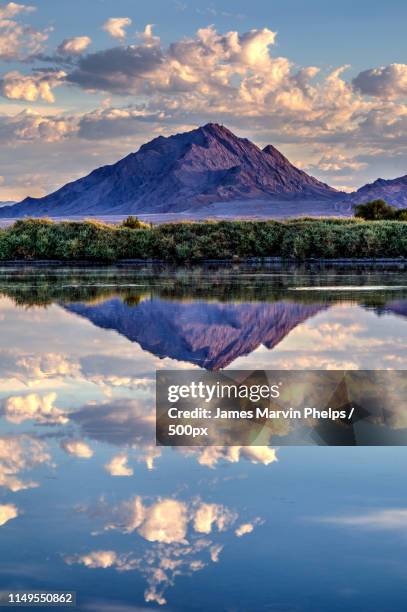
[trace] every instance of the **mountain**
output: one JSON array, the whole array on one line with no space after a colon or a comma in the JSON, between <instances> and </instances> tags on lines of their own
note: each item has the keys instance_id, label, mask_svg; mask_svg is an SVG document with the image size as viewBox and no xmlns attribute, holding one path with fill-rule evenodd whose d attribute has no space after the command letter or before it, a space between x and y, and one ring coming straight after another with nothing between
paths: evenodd
<instances>
[{"instance_id":1,"label":"mountain","mask_svg":"<svg viewBox=\"0 0 407 612\"><path fill-rule=\"evenodd\" d=\"M218 370L226 367L240 356L248 355L262 345L269 349L273 348L295 327L328 307L321 304L299 304L286 301L271 303L231 303L193 302L189 303L165 300L156 298L141 302L136 306L129 306L117 297L99 304L73 304L64 307L69 311L87 319L100 328L114 330L131 341L136 342L145 350L161 358L167 357L194 364L209 370Z\"/></svg>"},{"instance_id":2,"label":"mountain","mask_svg":"<svg viewBox=\"0 0 407 612\"><path fill-rule=\"evenodd\" d=\"M407 175L391 180L378 179L372 183L366 185L349 195L349 201L353 204L365 203L372 200L381 199L385 200L389 204L402 208L407 207Z\"/></svg>"},{"instance_id":3,"label":"mountain","mask_svg":"<svg viewBox=\"0 0 407 612\"><path fill-rule=\"evenodd\" d=\"M287 201L331 201L343 197L341 193L312 177L294 166L276 149L270 145L262 150L247 139L238 137L221 125L210 123L192 131L168 137L158 137L116 163L96 169L87 176L66 185L50 195L40 198L27 198L19 204L1 211L0 216L18 217L25 216L124 215L132 213L161 213L199 210L215 202L280 200Z\"/></svg>"},{"instance_id":4,"label":"mountain","mask_svg":"<svg viewBox=\"0 0 407 612\"><path fill-rule=\"evenodd\" d=\"M15 204L15 202L9 201L1 202L0 200L0 208L7 206L11 206Z\"/></svg>"}]
</instances>

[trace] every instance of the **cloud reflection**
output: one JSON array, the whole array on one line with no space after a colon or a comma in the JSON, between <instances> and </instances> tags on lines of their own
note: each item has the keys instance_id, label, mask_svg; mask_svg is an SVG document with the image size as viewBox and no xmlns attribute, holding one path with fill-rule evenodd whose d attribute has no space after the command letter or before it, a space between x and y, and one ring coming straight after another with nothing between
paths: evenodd
<instances>
[{"instance_id":1,"label":"cloud reflection","mask_svg":"<svg viewBox=\"0 0 407 612\"><path fill-rule=\"evenodd\" d=\"M120 572L136 570L147 580L147 586L144 596L146 602L155 602L161 605L166 604L165 591L173 584L177 576L203 570L209 562L216 563L223 548L223 543L215 540L223 533L231 530L238 519L238 513L222 504L209 503L197 498L190 501L179 500L174 498L159 498L150 503L140 496L136 496L112 508L104 502L98 508L93 510L92 516L104 517L104 531L116 530L124 534L137 534L148 545L143 548L137 544L137 550L143 552L137 556L132 552L120 553L111 549L96 549L83 554L65 555L65 562L70 565L79 564L91 569L100 569L113 568ZM258 517L252 521L243 523L234 531L237 538L249 533L262 521Z\"/></svg>"}]
</instances>

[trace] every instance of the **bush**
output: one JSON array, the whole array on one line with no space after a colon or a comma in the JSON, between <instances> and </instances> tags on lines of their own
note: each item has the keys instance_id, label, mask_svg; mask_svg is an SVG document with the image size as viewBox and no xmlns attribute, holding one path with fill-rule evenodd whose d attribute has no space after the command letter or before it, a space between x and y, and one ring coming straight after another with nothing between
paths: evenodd
<instances>
[{"instance_id":1,"label":"bush","mask_svg":"<svg viewBox=\"0 0 407 612\"><path fill-rule=\"evenodd\" d=\"M49 260L109 262L126 259L160 259L177 263L207 259L224 259L259 257L281 257L302 260L309 258L407 257L407 223L402 216L407 211L398 211L398 220L364 221L360 219L292 219L288 221L232 221L168 224L157 226L142 226L137 231L122 224L118 226L108 225L94 221L54 223L45 219L27 219L18 221L12 226L0 230L0 260Z\"/></svg>"},{"instance_id":2,"label":"bush","mask_svg":"<svg viewBox=\"0 0 407 612\"><path fill-rule=\"evenodd\" d=\"M384 200L380 199L372 201L366 203L357 205L355 208L355 216L362 218L366 220L387 220L396 219L397 214L399 210L397 208L387 204Z\"/></svg>"},{"instance_id":3,"label":"bush","mask_svg":"<svg viewBox=\"0 0 407 612\"><path fill-rule=\"evenodd\" d=\"M137 217L130 215L120 224L120 227L132 229L140 229L147 228L148 226L149 225L143 222Z\"/></svg>"}]
</instances>

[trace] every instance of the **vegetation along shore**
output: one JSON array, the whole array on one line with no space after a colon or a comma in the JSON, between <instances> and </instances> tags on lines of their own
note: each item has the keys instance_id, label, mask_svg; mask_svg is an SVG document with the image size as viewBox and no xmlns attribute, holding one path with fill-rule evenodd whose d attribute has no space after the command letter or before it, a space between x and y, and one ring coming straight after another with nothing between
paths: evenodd
<instances>
[{"instance_id":1,"label":"vegetation along shore","mask_svg":"<svg viewBox=\"0 0 407 612\"><path fill-rule=\"evenodd\" d=\"M17 221L11 226L0 230L0 261L21 260L45 260L111 262L127 259L156 259L177 262L197 261L208 259L224 259L260 257L278 257L302 260L310 258L394 258L407 256L407 222L398 220L376 220L370 221L359 218L343 219L296 219L285 221L229 221L167 224L156 226L146 225L133 217L118 226L92 221L55 223L46 219L26 219Z\"/></svg>"}]
</instances>

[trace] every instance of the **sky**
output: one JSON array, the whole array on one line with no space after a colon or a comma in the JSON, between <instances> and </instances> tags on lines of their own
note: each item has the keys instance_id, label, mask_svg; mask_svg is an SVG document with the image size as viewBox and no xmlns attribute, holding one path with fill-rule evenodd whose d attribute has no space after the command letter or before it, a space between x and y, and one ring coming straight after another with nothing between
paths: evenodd
<instances>
[{"instance_id":1,"label":"sky","mask_svg":"<svg viewBox=\"0 0 407 612\"><path fill-rule=\"evenodd\" d=\"M334 187L352 190L379 177L394 178L407 173L407 43L405 35L407 4L401 0L328 3L321 0L254 0L250 1L154 0L142 4L131 0L39 0L31 4L0 3L0 201L18 201L27 196L40 197L106 163L113 163L155 137L190 130L211 120L225 125L238 135L252 139L258 145L274 144L295 164Z\"/></svg>"}]
</instances>

